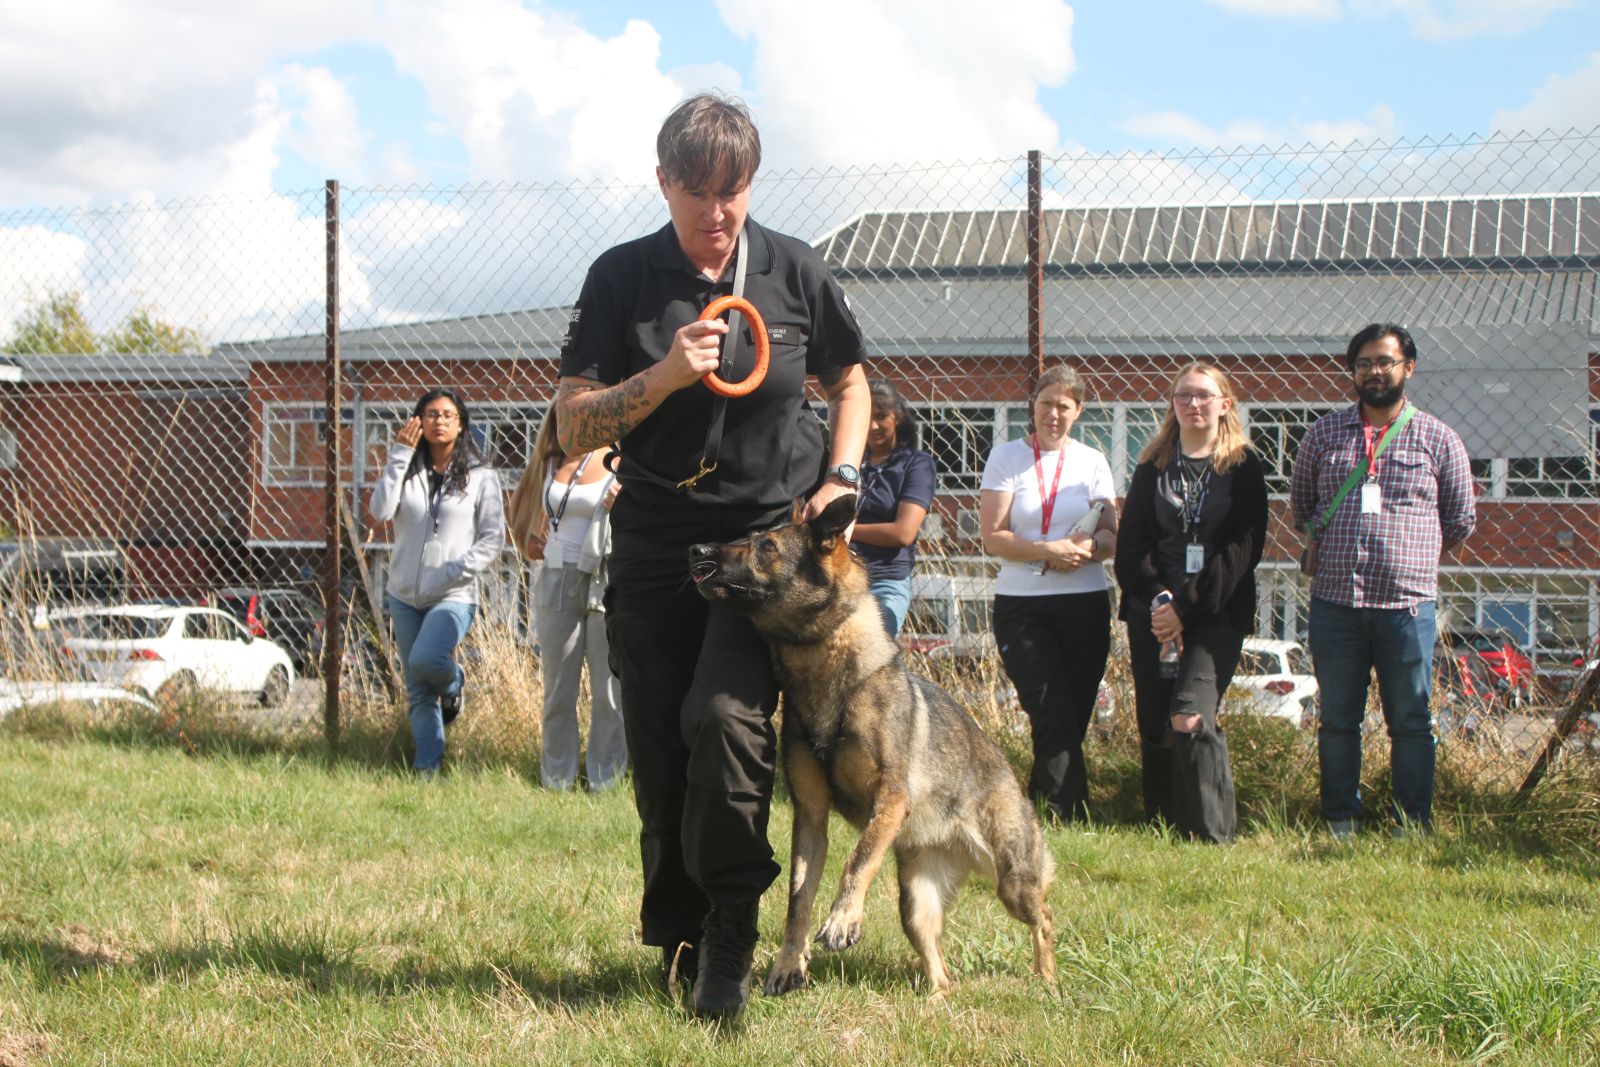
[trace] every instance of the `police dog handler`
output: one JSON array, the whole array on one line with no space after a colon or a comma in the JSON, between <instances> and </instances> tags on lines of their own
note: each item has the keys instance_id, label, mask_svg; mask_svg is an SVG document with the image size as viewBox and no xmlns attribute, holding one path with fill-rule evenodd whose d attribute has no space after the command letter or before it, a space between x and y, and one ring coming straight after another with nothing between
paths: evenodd
<instances>
[{"instance_id":1,"label":"police dog handler","mask_svg":"<svg viewBox=\"0 0 1600 1067\"><path fill-rule=\"evenodd\" d=\"M657 177L671 220L658 232L609 249L589 269L563 345L556 406L561 447L571 455L618 441L622 491L612 512L613 556L606 610L641 823L643 941L662 950L663 980L693 981L693 1010L706 1017L733 1017L747 1002L760 896L780 872L766 835L777 753L772 717L779 696L767 649L748 622L699 596L688 579L688 547L694 543L734 541L787 521L792 501L804 498L807 517L856 488L870 411L862 334L840 288L811 247L749 220L750 184L760 162L760 138L746 107L732 99L701 94L677 106L659 131ZM721 401L700 380L711 371L731 383L745 379L755 345L745 318L734 333L724 321L697 319L709 301L734 292L738 284L765 322L772 355L764 382L749 395ZM829 441L805 402L805 378L815 376L829 404ZM718 370L723 343L732 342L735 366Z\"/></svg>"}]
</instances>

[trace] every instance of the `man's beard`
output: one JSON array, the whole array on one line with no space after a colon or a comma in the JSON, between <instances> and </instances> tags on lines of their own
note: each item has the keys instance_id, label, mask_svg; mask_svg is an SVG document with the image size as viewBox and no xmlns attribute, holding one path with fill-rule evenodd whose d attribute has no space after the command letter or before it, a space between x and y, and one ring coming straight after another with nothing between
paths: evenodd
<instances>
[{"instance_id":1,"label":"man's beard","mask_svg":"<svg viewBox=\"0 0 1600 1067\"><path fill-rule=\"evenodd\" d=\"M1401 378L1391 385L1385 381L1376 381L1369 379L1357 388L1358 394L1363 403L1374 408L1387 408L1399 403L1404 394L1405 379Z\"/></svg>"}]
</instances>

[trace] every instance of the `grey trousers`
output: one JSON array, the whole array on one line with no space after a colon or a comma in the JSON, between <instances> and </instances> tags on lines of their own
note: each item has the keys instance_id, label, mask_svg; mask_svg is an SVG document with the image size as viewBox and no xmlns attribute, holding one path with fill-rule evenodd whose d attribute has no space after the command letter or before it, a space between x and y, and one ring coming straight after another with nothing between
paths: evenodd
<instances>
[{"instance_id":1,"label":"grey trousers","mask_svg":"<svg viewBox=\"0 0 1600 1067\"><path fill-rule=\"evenodd\" d=\"M546 788L569 789L577 782L579 764L578 692L585 659L589 664L591 701L586 774L592 789L601 790L615 784L627 769L629 761L620 707L620 685L610 671L604 612L587 610L590 576L573 567L540 567L535 590L535 630L540 649L545 691L541 722L542 729L541 782Z\"/></svg>"}]
</instances>

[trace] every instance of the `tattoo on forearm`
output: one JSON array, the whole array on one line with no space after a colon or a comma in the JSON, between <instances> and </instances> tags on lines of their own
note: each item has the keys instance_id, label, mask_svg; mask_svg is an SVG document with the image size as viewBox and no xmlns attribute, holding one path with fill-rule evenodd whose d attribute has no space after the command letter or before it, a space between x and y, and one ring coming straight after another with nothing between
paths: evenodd
<instances>
[{"instance_id":1,"label":"tattoo on forearm","mask_svg":"<svg viewBox=\"0 0 1600 1067\"><path fill-rule=\"evenodd\" d=\"M644 382L635 377L608 388L573 390L569 392L562 413L571 419L572 429L567 443L572 450L591 450L619 440L631 430L638 420L640 412L646 407Z\"/></svg>"},{"instance_id":2,"label":"tattoo on forearm","mask_svg":"<svg viewBox=\"0 0 1600 1067\"><path fill-rule=\"evenodd\" d=\"M817 376L818 381L824 388L830 388L838 384L845 376L846 370L842 368L831 368L820 372Z\"/></svg>"}]
</instances>

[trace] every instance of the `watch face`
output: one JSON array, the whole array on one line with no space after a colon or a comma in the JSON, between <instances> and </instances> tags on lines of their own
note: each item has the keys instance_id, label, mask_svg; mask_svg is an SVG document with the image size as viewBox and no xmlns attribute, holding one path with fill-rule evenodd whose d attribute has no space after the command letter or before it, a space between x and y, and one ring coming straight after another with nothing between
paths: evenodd
<instances>
[{"instance_id":1,"label":"watch face","mask_svg":"<svg viewBox=\"0 0 1600 1067\"><path fill-rule=\"evenodd\" d=\"M841 464L833 469L833 473L848 486L854 487L859 484L859 474L857 468L850 464Z\"/></svg>"}]
</instances>

